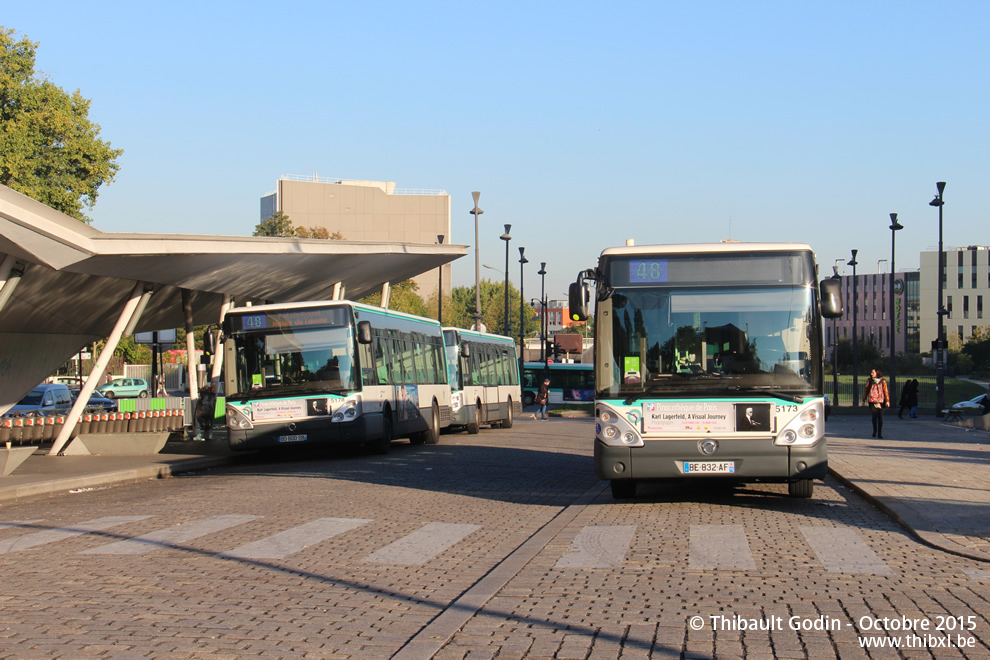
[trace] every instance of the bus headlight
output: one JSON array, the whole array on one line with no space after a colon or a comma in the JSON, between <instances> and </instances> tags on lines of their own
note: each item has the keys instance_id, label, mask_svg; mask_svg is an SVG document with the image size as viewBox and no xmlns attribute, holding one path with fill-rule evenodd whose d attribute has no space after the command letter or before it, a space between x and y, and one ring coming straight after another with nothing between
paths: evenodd
<instances>
[{"instance_id":1,"label":"bus headlight","mask_svg":"<svg viewBox=\"0 0 990 660\"><path fill-rule=\"evenodd\" d=\"M616 411L599 403L596 407L596 415L598 422L596 426L596 433L598 438L608 446L623 446L632 447L643 446L644 442L637 428Z\"/></svg>"},{"instance_id":2,"label":"bus headlight","mask_svg":"<svg viewBox=\"0 0 990 660\"><path fill-rule=\"evenodd\" d=\"M359 395L352 395L343 401L339 408L334 413L332 417L332 422L336 423L354 421L361 413L361 400Z\"/></svg>"},{"instance_id":3,"label":"bus headlight","mask_svg":"<svg viewBox=\"0 0 990 660\"><path fill-rule=\"evenodd\" d=\"M774 441L775 445L794 445L805 446L814 444L824 438L823 405L822 401L816 401L802 410L785 425Z\"/></svg>"},{"instance_id":4,"label":"bus headlight","mask_svg":"<svg viewBox=\"0 0 990 660\"><path fill-rule=\"evenodd\" d=\"M788 429L781 434L780 439L781 444L792 444L797 440L797 435L794 430Z\"/></svg>"},{"instance_id":5,"label":"bus headlight","mask_svg":"<svg viewBox=\"0 0 990 660\"><path fill-rule=\"evenodd\" d=\"M242 410L227 403L226 408L226 416L227 428L235 430L246 430L254 428L252 423L248 416L251 408L247 407Z\"/></svg>"}]
</instances>

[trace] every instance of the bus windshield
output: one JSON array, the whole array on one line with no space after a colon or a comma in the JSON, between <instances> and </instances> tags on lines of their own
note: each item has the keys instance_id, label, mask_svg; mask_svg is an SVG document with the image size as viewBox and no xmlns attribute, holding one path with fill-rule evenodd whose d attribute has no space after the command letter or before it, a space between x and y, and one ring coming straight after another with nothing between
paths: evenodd
<instances>
[{"instance_id":1,"label":"bus windshield","mask_svg":"<svg viewBox=\"0 0 990 660\"><path fill-rule=\"evenodd\" d=\"M741 393L808 395L819 393L821 353L818 325L815 321L815 289L800 285L729 287L632 287L615 289L609 301L612 309L610 332L598 332L601 356L610 356L611 367L599 373L598 398L629 398L683 396L737 396Z\"/></svg>"},{"instance_id":2,"label":"bus windshield","mask_svg":"<svg viewBox=\"0 0 990 660\"><path fill-rule=\"evenodd\" d=\"M278 397L290 394L325 393L343 393L354 391L356 387L356 366L353 357L354 337L350 326L331 328L300 328L267 334L252 332L234 335L237 393L230 396L232 400L251 398Z\"/></svg>"}]
</instances>

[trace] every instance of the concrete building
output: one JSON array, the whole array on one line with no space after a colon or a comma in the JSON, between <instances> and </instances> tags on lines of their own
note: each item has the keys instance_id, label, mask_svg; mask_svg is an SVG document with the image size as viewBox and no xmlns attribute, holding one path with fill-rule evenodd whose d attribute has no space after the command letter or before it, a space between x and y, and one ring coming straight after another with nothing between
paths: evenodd
<instances>
[{"instance_id":1,"label":"concrete building","mask_svg":"<svg viewBox=\"0 0 990 660\"><path fill-rule=\"evenodd\" d=\"M941 276L943 291L943 304L947 314L944 321L946 339L956 338L966 341L976 328L990 324L990 313L985 312L985 304L990 303L990 246L969 246L964 248L949 248L945 250L944 271ZM938 274L938 251L921 252L921 313L920 352L928 352L937 338Z\"/></svg>"},{"instance_id":2,"label":"concrete building","mask_svg":"<svg viewBox=\"0 0 990 660\"><path fill-rule=\"evenodd\" d=\"M309 176L284 175L277 182L276 190L263 196L260 205L260 219L267 219L279 210L288 216L294 226L324 227L331 233L338 232L344 240L404 243L437 244L439 236L443 236L445 245L451 243L450 196L443 190L397 189L394 182L365 181L321 178L315 175ZM419 286L419 294L425 301L435 294L440 282L440 273L433 271L413 278ZM450 296L450 264L441 267L444 295Z\"/></svg>"},{"instance_id":3,"label":"concrete building","mask_svg":"<svg viewBox=\"0 0 990 660\"><path fill-rule=\"evenodd\" d=\"M857 274L855 285L851 275L841 276L844 314L842 319L824 321L824 331L827 350L827 359L831 360L836 338L851 340L853 335L853 310L856 309L856 331L858 335L857 343L871 342L876 345L882 354L889 355L891 349L890 298L889 273L876 274ZM893 345L896 352L918 353L921 313L919 295L921 274L916 271L895 273L894 284L894 332Z\"/></svg>"}]
</instances>

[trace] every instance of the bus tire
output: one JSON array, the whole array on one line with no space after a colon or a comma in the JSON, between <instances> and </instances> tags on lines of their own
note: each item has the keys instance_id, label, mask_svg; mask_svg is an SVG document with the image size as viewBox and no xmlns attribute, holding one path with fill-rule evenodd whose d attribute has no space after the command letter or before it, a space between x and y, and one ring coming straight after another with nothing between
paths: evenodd
<instances>
[{"instance_id":1,"label":"bus tire","mask_svg":"<svg viewBox=\"0 0 990 660\"><path fill-rule=\"evenodd\" d=\"M791 497L802 498L810 498L813 496L814 488L814 479L801 479L799 480L788 482L788 492Z\"/></svg>"},{"instance_id":2,"label":"bus tire","mask_svg":"<svg viewBox=\"0 0 990 660\"><path fill-rule=\"evenodd\" d=\"M416 444L424 444L433 445L438 444L440 432L439 424L440 424L438 403L435 400L432 405L431 419L431 423L427 430L417 434L417 440Z\"/></svg>"},{"instance_id":3,"label":"bus tire","mask_svg":"<svg viewBox=\"0 0 990 660\"><path fill-rule=\"evenodd\" d=\"M617 480L611 480L610 483L611 492L614 499L631 499L636 497L636 484L635 480L629 479L619 479Z\"/></svg>"},{"instance_id":4,"label":"bus tire","mask_svg":"<svg viewBox=\"0 0 990 660\"><path fill-rule=\"evenodd\" d=\"M473 421L467 424L466 428L469 434L478 434L480 429L481 421L481 406L480 401L477 401L474 410Z\"/></svg>"},{"instance_id":5,"label":"bus tire","mask_svg":"<svg viewBox=\"0 0 990 660\"><path fill-rule=\"evenodd\" d=\"M392 415L390 408L386 407L383 412L382 435L378 440L374 442L372 448L374 453L380 455L384 455L389 452L393 438L394 430Z\"/></svg>"},{"instance_id":6,"label":"bus tire","mask_svg":"<svg viewBox=\"0 0 990 660\"><path fill-rule=\"evenodd\" d=\"M510 397L507 401L507 416L501 422L500 427L503 429L508 429L512 428L514 422L513 417L513 403Z\"/></svg>"},{"instance_id":7,"label":"bus tire","mask_svg":"<svg viewBox=\"0 0 990 660\"><path fill-rule=\"evenodd\" d=\"M531 392L523 392L522 397L522 401L523 405L527 407L533 405L535 401L535 395Z\"/></svg>"}]
</instances>

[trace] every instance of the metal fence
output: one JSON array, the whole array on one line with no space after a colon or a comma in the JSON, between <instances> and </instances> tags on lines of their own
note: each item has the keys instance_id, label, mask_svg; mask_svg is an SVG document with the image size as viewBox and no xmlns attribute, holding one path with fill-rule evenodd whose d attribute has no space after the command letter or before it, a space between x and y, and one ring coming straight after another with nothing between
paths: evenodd
<instances>
[{"instance_id":1,"label":"metal fence","mask_svg":"<svg viewBox=\"0 0 990 660\"><path fill-rule=\"evenodd\" d=\"M921 408L934 406L936 401L936 376L898 376L896 386L890 390L891 406L898 406L901 388L908 380L915 379L919 381L918 403ZM858 380L859 391L854 393L852 381L840 380L838 384L838 397L836 397L833 379L829 376L825 376L825 394L829 396L833 405L844 406L852 406L854 400L859 402L858 405L862 405L863 390L870 376L860 376Z\"/></svg>"}]
</instances>

